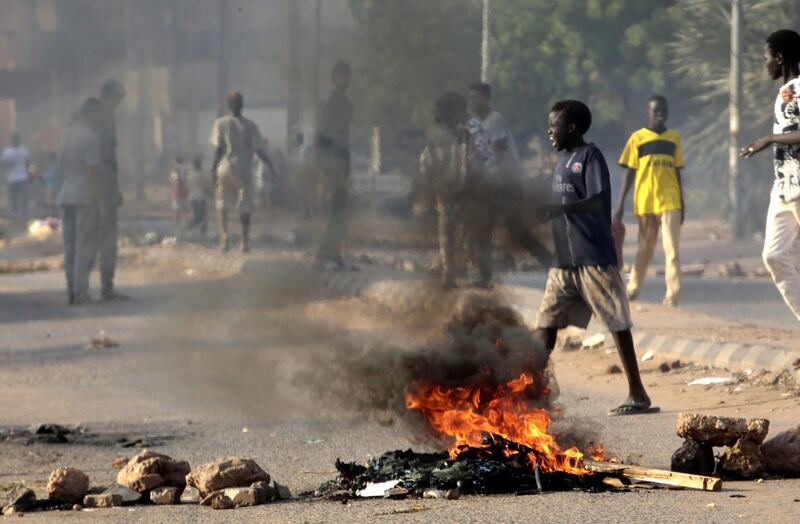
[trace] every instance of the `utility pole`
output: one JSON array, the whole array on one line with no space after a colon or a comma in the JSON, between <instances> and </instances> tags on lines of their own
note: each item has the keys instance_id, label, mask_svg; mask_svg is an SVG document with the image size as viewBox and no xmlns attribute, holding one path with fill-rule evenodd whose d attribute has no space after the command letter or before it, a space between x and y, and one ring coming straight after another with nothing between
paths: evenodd
<instances>
[{"instance_id":1,"label":"utility pole","mask_svg":"<svg viewBox=\"0 0 800 524\"><path fill-rule=\"evenodd\" d=\"M481 60L481 82L490 83L491 77L492 48L491 37L492 11L492 0L483 0L482 33Z\"/></svg>"},{"instance_id":2,"label":"utility pole","mask_svg":"<svg viewBox=\"0 0 800 524\"><path fill-rule=\"evenodd\" d=\"M322 0L316 0L315 11L315 37L313 63L313 78L312 87L314 124L317 125L319 120L320 100L320 74L321 52L322 13Z\"/></svg>"},{"instance_id":3,"label":"utility pole","mask_svg":"<svg viewBox=\"0 0 800 524\"><path fill-rule=\"evenodd\" d=\"M302 94L301 89L299 50L299 2L295 0L287 0L289 12L289 52L287 98L287 123L286 150L290 158L294 156L296 145L295 138L301 129Z\"/></svg>"},{"instance_id":4,"label":"utility pole","mask_svg":"<svg viewBox=\"0 0 800 524\"><path fill-rule=\"evenodd\" d=\"M226 0L218 0L218 83L218 116L223 116L226 111L226 97L229 87L229 66L226 53L227 17Z\"/></svg>"},{"instance_id":5,"label":"utility pole","mask_svg":"<svg viewBox=\"0 0 800 524\"><path fill-rule=\"evenodd\" d=\"M731 0L731 37L730 70L729 130L729 184L730 220L731 233L734 238L742 238L744 234L744 223L742 209L741 179L739 169L739 158L738 154L739 140L741 96L742 77L741 66L742 34L742 13L741 0Z\"/></svg>"}]
</instances>

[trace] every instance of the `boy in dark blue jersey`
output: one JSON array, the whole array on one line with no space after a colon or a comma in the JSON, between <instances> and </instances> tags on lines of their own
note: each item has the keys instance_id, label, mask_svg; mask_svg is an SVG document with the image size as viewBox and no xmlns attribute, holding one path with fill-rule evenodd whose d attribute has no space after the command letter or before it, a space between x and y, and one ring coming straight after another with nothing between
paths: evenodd
<instances>
[{"instance_id":1,"label":"boy in dark blue jersey","mask_svg":"<svg viewBox=\"0 0 800 524\"><path fill-rule=\"evenodd\" d=\"M554 349L558 330L571 325L586 328L593 312L612 334L625 370L629 386L629 397L619 406L610 411L608 415L624 415L658 412L659 408L653 407L641 381L631 331L631 321L625 287L617 267L617 259L611 229L611 193L608 167L600 150L593 144L587 144L583 137L591 125L591 111L580 101L566 100L555 103L549 114L549 134L553 147L562 154L553 176L553 203L539 210L540 219L551 221L555 246L555 252L537 322L536 335L550 353Z\"/></svg>"}]
</instances>

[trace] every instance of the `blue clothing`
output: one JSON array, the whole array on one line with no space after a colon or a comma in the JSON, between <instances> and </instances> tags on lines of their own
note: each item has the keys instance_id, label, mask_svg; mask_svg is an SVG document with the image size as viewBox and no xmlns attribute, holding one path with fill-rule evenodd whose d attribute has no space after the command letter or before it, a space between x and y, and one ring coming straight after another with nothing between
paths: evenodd
<instances>
[{"instance_id":1,"label":"blue clothing","mask_svg":"<svg viewBox=\"0 0 800 524\"><path fill-rule=\"evenodd\" d=\"M611 196L609 170L601 151L592 143L573 150L563 152L553 175L553 203L558 205L571 204L601 194L601 205L598 210L586 214L570 213L553 219L552 225L555 247L553 267L562 268L575 268L585 266L617 266L617 259L611 229Z\"/></svg>"}]
</instances>

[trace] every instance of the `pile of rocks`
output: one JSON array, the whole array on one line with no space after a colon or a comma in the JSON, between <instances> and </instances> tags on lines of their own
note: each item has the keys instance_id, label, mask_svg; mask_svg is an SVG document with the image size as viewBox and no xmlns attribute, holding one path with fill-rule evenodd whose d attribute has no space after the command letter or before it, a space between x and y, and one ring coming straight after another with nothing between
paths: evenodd
<instances>
[{"instance_id":1,"label":"pile of rocks","mask_svg":"<svg viewBox=\"0 0 800 524\"><path fill-rule=\"evenodd\" d=\"M108 487L90 487L90 478L80 470L72 468L59 468L51 473L46 488L47 500L38 500L32 490L21 487L9 493L2 509L2 515L20 514L29 510L62 509L105 508L136 504L200 504L217 509L226 509L263 504L272 501L291 499L292 495L288 488L276 482L254 460L235 457L229 457L191 469L188 462L175 460L168 456L145 449L132 458L117 457L112 465L118 472L116 484Z\"/></svg>"},{"instance_id":2,"label":"pile of rocks","mask_svg":"<svg viewBox=\"0 0 800 524\"><path fill-rule=\"evenodd\" d=\"M765 419L751 419L723 417L686 413L681 413L675 428L678 435L686 440L672 456L671 469L674 471L704 475L717 475L723 478L733 480L750 480L760 478L766 474L781 475L800 475L800 427L781 433L769 441L764 442L769 429L769 421ZM722 453L715 457L713 447L724 447Z\"/></svg>"}]
</instances>

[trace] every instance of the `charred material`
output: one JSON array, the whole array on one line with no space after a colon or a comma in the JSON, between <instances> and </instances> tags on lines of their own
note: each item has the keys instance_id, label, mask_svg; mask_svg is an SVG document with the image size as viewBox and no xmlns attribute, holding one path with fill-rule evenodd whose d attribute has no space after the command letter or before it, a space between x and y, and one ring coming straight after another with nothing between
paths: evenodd
<instances>
[{"instance_id":1,"label":"charred material","mask_svg":"<svg viewBox=\"0 0 800 524\"><path fill-rule=\"evenodd\" d=\"M605 491L612 488L603 484L601 476L589 474L578 475L561 472L540 472L537 479L537 472L527 453L517 453L507 456L507 447L505 442L498 441L481 448L473 447L466 448L453 460L447 453L418 453L411 450L387 452L364 465L336 461L338 477L323 484L310 495L329 498L356 497L358 492L371 483L399 480L398 486L407 490L408 496L422 497L427 489L442 490L458 489L462 494L536 493L540 491L561 491L579 489L594 491Z\"/></svg>"}]
</instances>

